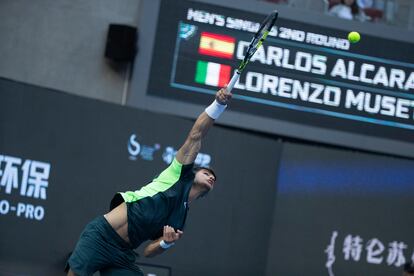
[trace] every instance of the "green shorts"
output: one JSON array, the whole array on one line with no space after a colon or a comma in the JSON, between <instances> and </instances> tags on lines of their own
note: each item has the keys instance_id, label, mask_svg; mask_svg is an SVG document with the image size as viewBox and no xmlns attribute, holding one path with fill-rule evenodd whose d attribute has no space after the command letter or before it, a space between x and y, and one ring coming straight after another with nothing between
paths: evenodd
<instances>
[{"instance_id":1,"label":"green shorts","mask_svg":"<svg viewBox=\"0 0 414 276\"><path fill-rule=\"evenodd\" d=\"M144 276L142 270L135 264L136 254L127 242L124 241L116 232L103 216L99 216L88 224L83 231L75 248L68 261L68 265L73 272L80 276L93 275L93 272L100 271L102 275L135 275Z\"/></svg>"}]
</instances>

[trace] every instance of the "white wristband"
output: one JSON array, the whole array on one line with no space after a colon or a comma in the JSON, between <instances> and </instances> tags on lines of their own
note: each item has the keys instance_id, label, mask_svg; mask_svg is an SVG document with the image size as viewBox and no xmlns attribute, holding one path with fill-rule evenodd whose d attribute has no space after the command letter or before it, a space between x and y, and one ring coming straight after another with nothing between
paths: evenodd
<instances>
[{"instance_id":1,"label":"white wristband","mask_svg":"<svg viewBox=\"0 0 414 276\"><path fill-rule=\"evenodd\" d=\"M166 249L170 248L171 247L175 244L174 242L170 243L167 243L163 240L161 240L159 244L161 248Z\"/></svg>"},{"instance_id":2,"label":"white wristband","mask_svg":"<svg viewBox=\"0 0 414 276\"><path fill-rule=\"evenodd\" d=\"M217 100L213 100L215 101L205 109L205 111L209 117L215 120L220 116L222 112L226 109L227 105L220 104Z\"/></svg>"}]
</instances>

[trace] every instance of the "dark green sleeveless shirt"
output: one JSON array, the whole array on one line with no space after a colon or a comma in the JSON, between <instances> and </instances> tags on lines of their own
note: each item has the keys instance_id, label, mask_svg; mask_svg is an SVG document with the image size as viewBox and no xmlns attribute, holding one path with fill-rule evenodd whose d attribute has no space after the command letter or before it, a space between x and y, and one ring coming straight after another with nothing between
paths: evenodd
<instances>
[{"instance_id":1,"label":"dark green sleeveless shirt","mask_svg":"<svg viewBox=\"0 0 414 276\"><path fill-rule=\"evenodd\" d=\"M150 183L138 190L119 193L115 196L111 203L111 209L125 201L127 205L128 225L128 234L131 244L134 248L138 247L141 243L149 239L153 240L157 239L163 235L163 226L168 225L175 229L183 230L188 210L188 197L194 178L193 168L194 164L184 165L180 164L175 158L167 169L166 169Z\"/></svg>"}]
</instances>

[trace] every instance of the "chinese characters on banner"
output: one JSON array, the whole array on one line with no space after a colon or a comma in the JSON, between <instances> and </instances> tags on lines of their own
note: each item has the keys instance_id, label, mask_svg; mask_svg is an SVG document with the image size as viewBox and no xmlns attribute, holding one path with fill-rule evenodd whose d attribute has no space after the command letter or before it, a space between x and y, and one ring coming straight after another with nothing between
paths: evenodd
<instances>
[{"instance_id":1,"label":"chinese characters on banner","mask_svg":"<svg viewBox=\"0 0 414 276\"><path fill-rule=\"evenodd\" d=\"M365 261L369 264L373 264L378 265L385 264L389 266L401 267L408 259L414 260L414 251L410 253L407 244L401 241L392 241L387 243L375 238L365 239L358 235L347 234L344 238L341 244L337 240L339 234L338 231L333 231L331 236L329 245L326 247L325 252L327 255L327 260L325 265L328 270L330 276L334 276L333 266L337 257L335 254L335 246L342 245L342 256L345 261L355 261L353 262ZM364 261L361 254L365 251L366 257ZM406 258L407 254L412 254Z\"/></svg>"},{"instance_id":2,"label":"chinese characters on banner","mask_svg":"<svg viewBox=\"0 0 414 276\"><path fill-rule=\"evenodd\" d=\"M16 193L22 197L38 199L39 200L47 200L47 189L49 185L49 177L51 165L44 162L16 157L0 154L0 193L12 195ZM30 204L19 202L15 204L6 200L0 200L0 215L9 215L14 213L18 217L29 219L43 220L45 214L43 206L35 206Z\"/></svg>"}]
</instances>

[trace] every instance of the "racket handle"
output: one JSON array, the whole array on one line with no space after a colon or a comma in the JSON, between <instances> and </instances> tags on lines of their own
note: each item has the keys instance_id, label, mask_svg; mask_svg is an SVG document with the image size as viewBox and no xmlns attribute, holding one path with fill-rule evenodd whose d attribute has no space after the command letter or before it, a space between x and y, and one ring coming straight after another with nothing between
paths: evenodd
<instances>
[{"instance_id":1,"label":"racket handle","mask_svg":"<svg viewBox=\"0 0 414 276\"><path fill-rule=\"evenodd\" d=\"M239 78L240 76L240 72L237 70L236 70L233 75L228 85L227 86L226 90L230 93L233 88L235 84Z\"/></svg>"}]
</instances>

